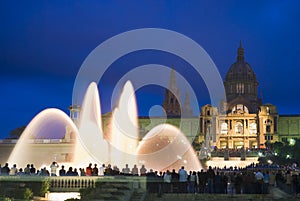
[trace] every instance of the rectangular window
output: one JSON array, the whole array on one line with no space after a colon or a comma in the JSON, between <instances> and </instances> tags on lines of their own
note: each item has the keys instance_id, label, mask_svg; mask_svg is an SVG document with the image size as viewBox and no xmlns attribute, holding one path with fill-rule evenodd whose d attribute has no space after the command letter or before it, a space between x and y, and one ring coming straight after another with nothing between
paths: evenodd
<instances>
[{"instance_id":1,"label":"rectangular window","mask_svg":"<svg viewBox=\"0 0 300 201\"><path fill-rule=\"evenodd\" d=\"M271 127L272 126L268 125L266 127L266 132L269 133L271 132Z\"/></svg>"}]
</instances>

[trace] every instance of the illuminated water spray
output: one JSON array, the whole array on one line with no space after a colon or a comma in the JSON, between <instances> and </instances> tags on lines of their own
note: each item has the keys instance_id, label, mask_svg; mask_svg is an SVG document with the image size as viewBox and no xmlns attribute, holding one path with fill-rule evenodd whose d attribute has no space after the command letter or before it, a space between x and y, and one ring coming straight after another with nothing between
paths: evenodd
<instances>
[{"instance_id":1,"label":"illuminated water spray","mask_svg":"<svg viewBox=\"0 0 300 201\"><path fill-rule=\"evenodd\" d=\"M125 164L137 164L137 158L136 153L138 142L138 131L137 108L136 99L133 87L130 81L127 81L125 84L122 92L119 99L118 106L113 110L111 122L111 129L109 133L109 137L111 146L110 153L111 151L111 164L119 164L123 167L125 167Z\"/></svg>"},{"instance_id":2,"label":"illuminated water spray","mask_svg":"<svg viewBox=\"0 0 300 201\"><path fill-rule=\"evenodd\" d=\"M132 167L135 164L145 164L147 168L159 170L178 168L183 165L192 170L199 170L201 166L193 149L189 142L181 131L175 127L167 124L162 124L155 127L139 142L137 112L137 107L134 89L130 81L127 81L124 86L117 107L113 110L110 129L106 137L103 132L101 116L100 99L96 83L91 83L86 92L82 106L79 124L77 128L70 118L63 112L57 109L47 109L38 114L30 123L23 133L10 156L8 162L15 163L23 167L28 163L34 163L38 167L44 165L48 165L59 157L58 153L43 153L42 147L47 147L47 144L40 144L39 148L36 146L27 146L33 141L30 139L35 139L35 143L39 139L46 139L54 137L54 130L60 131L60 138L66 139L64 135L72 136L75 141L72 152L63 159L71 165L75 167L84 167L89 163L106 164L110 163L121 168L128 164Z\"/></svg>"}]
</instances>

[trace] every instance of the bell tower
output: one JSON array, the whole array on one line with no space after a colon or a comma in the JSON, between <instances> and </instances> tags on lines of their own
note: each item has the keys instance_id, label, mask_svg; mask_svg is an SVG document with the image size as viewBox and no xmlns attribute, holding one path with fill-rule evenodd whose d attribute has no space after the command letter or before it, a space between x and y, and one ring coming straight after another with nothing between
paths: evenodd
<instances>
[{"instance_id":1,"label":"bell tower","mask_svg":"<svg viewBox=\"0 0 300 201\"><path fill-rule=\"evenodd\" d=\"M165 92L165 97L162 105L166 113L167 117L177 117L181 116L180 97L180 91L177 87L176 80L176 76L174 68L172 68L171 72L169 85Z\"/></svg>"}]
</instances>

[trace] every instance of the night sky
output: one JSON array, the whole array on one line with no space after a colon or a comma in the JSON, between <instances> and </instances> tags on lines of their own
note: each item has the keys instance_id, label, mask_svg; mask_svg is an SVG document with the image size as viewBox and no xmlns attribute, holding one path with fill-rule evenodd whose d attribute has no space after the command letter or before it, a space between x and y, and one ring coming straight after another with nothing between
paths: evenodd
<instances>
[{"instance_id":1,"label":"night sky","mask_svg":"<svg viewBox=\"0 0 300 201\"><path fill-rule=\"evenodd\" d=\"M213 60L223 79L231 64L235 62L237 50L241 39L245 52L245 59L252 67L256 74L259 84L259 93L265 103L271 103L276 105L280 114L300 114L299 100L300 96L299 84L300 68L298 61L300 50L300 14L299 10L300 1L265 0L233 1L229 0L195 1L116 1L18 1L10 0L1 2L0 11L0 20L1 24L0 35L0 103L1 107L0 124L0 138L8 137L10 131L23 125L27 125L33 117L45 108L53 107L58 108L68 113L68 108L72 101L72 93L75 77L82 63L92 50L109 38L126 31L142 28L160 28L172 30L185 35L194 40L204 48ZM118 79L132 68L150 63L155 63L171 67L173 64L176 71L189 80L197 94L200 107L210 102L207 90L201 78L193 77L195 73L185 61L173 55L157 51L141 51L126 55L112 64L99 84L99 88L103 113L110 111L111 91ZM146 116L151 106L161 104L164 96L164 89L157 86L148 86L137 91L137 98L139 115Z\"/></svg>"}]
</instances>

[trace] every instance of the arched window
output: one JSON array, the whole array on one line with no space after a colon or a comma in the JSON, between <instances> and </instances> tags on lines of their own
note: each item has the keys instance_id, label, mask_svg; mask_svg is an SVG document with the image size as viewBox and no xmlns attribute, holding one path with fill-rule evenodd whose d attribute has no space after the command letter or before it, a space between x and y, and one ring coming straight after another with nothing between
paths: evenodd
<instances>
[{"instance_id":1,"label":"arched window","mask_svg":"<svg viewBox=\"0 0 300 201\"><path fill-rule=\"evenodd\" d=\"M272 120L268 119L265 121L266 127L266 132L268 133L272 132L271 131Z\"/></svg>"},{"instance_id":2,"label":"arched window","mask_svg":"<svg viewBox=\"0 0 300 201\"><path fill-rule=\"evenodd\" d=\"M228 124L224 122L221 124L221 134L227 134L228 132Z\"/></svg>"},{"instance_id":3,"label":"arched window","mask_svg":"<svg viewBox=\"0 0 300 201\"><path fill-rule=\"evenodd\" d=\"M239 104L235 105L232 109L232 113L235 114L240 114L249 113L249 111L247 107L245 105L241 104Z\"/></svg>"},{"instance_id":4,"label":"arched window","mask_svg":"<svg viewBox=\"0 0 300 201\"><path fill-rule=\"evenodd\" d=\"M250 129L249 130L250 134L256 134L257 132L257 127L256 123L251 123L250 125Z\"/></svg>"},{"instance_id":5,"label":"arched window","mask_svg":"<svg viewBox=\"0 0 300 201\"><path fill-rule=\"evenodd\" d=\"M244 94L244 83L237 83L236 86L236 93L240 94Z\"/></svg>"},{"instance_id":6,"label":"arched window","mask_svg":"<svg viewBox=\"0 0 300 201\"><path fill-rule=\"evenodd\" d=\"M235 126L235 133L238 134L242 134L243 132L243 124L241 122L237 122Z\"/></svg>"}]
</instances>

